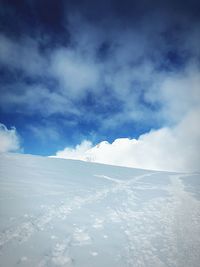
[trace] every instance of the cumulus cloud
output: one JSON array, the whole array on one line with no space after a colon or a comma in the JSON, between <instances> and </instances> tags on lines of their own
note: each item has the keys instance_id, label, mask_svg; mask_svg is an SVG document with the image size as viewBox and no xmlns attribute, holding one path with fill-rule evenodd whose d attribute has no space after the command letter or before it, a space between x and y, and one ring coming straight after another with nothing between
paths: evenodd
<instances>
[{"instance_id":1,"label":"cumulus cloud","mask_svg":"<svg viewBox=\"0 0 200 267\"><path fill-rule=\"evenodd\" d=\"M90 156L90 151L92 148L92 143L90 141L84 140L80 145L76 145L76 147L74 148L70 148L66 147L63 151L59 151L57 152L55 157L62 158L75 159L82 160L86 160L91 161ZM54 157L53 155L52 157Z\"/></svg>"},{"instance_id":2,"label":"cumulus cloud","mask_svg":"<svg viewBox=\"0 0 200 267\"><path fill-rule=\"evenodd\" d=\"M161 170L182 171L192 171L199 170L200 154L199 156L200 146L200 128L198 124L198 120L200 115L200 109L189 112L181 122L175 126L171 128L168 127L157 130L153 130L145 134L141 135L138 139L120 138L111 143L104 141L93 147L90 141L84 141L79 145L74 148L66 148L62 151L58 151L55 156L59 158L76 159L95 162L138 168Z\"/></svg>"},{"instance_id":3,"label":"cumulus cloud","mask_svg":"<svg viewBox=\"0 0 200 267\"><path fill-rule=\"evenodd\" d=\"M10 129L7 128L4 124L0 123L0 153L14 151L16 151L20 149L20 142L19 137L17 133L15 128L13 127Z\"/></svg>"}]
</instances>

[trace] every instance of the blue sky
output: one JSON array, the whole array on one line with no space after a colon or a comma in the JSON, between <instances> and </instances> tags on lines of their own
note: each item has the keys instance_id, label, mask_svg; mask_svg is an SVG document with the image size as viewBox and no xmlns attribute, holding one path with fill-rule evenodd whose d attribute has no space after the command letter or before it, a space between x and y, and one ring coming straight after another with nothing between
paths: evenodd
<instances>
[{"instance_id":1,"label":"blue sky","mask_svg":"<svg viewBox=\"0 0 200 267\"><path fill-rule=\"evenodd\" d=\"M171 147L175 144L181 155L183 146L194 149L199 146L199 131L197 127L198 121L193 120L199 116L200 96L198 84L200 56L200 6L198 1L117 1L39 1L26 0L22 1L1 1L0 16L0 119L3 139L0 144L10 143L5 136L11 133L16 135L18 144L1 150L44 155L59 155L58 151L68 150L66 157L78 158L86 157L78 152L82 143L84 153L103 141L116 145L119 140L134 140L141 141L143 135L157 133L167 128L169 132L164 138L169 141ZM179 135L180 129L189 117L189 123L193 122L196 129L184 137ZM161 155L171 157L175 153L171 150L168 156L166 149L168 145L166 140L165 152L154 153L151 158L155 155ZM120 165L136 166L142 166L133 160L133 164L126 161ZM195 151L191 151L192 162L199 162ZM124 153L134 153L135 149L128 146ZM189 161L185 151L184 160L179 166ZM107 163L120 164L120 160L114 160ZM155 147L162 147L160 141L156 141ZM155 163L146 166L158 168ZM138 149L144 155L143 147ZM158 167L162 169L172 165L163 166ZM176 140L172 141L171 132ZM103 162L97 157L96 161ZM188 139L192 140L187 144Z\"/></svg>"}]
</instances>

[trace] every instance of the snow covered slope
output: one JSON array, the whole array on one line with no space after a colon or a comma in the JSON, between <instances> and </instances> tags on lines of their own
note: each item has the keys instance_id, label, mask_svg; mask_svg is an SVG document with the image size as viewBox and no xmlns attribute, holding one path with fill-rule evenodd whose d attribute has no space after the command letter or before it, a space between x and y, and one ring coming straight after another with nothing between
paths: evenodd
<instances>
[{"instance_id":1,"label":"snow covered slope","mask_svg":"<svg viewBox=\"0 0 200 267\"><path fill-rule=\"evenodd\" d=\"M104 165L77 161L48 158L25 155L9 154L0 156L0 267L24 266L43 267L63 266L92 267L152 267L199 267L200 261L200 174L184 174L150 171Z\"/></svg>"}]
</instances>

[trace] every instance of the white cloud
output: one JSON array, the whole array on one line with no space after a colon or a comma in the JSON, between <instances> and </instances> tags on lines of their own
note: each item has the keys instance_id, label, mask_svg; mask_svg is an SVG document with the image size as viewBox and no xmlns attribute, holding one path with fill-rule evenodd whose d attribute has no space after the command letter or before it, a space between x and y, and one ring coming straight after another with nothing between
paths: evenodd
<instances>
[{"instance_id":1,"label":"white cloud","mask_svg":"<svg viewBox=\"0 0 200 267\"><path fill-rule=\"evenodd\" d=\"M198 120L200 115L200 109L195 109L187 114L183 120L173 128L162 128L158 130L154 130L142 135L137 139L120 138L111 143L104 141L94 147L90 141L84 141L79 145L72 149L70 148L66 148L62 151L58 151L55 157L61 158L76 159L116 165L138 168L179 171L192 171L199 170L200 154L199 156L200 146L200 128L198 124Z\"/></svg>"},{"instance_id":2,"label":"white cloud","mask_svg":"<svg viewBox=\"0 0 200 267\"><path fill-rule=\"evenodd\" d=\"M92 62L88 55L84 57L79 51L75 51L70 49L59 49L51 56L51 68L52 74L59 80L62 90L67 92L67 97L75 97L80 96L80 94L84 92L97 86L99 72L98 74L98 66Z\"/></svg>"},{"instance_id":3,"label":"white cloud","mask_svg":"<svg viewBox=\"0 0 200 267\"><path fill-rule=\"evenodd\" d=\"M153 103L157 101L162 104L162 116L166 118L171 122L177 122L183 118L190 110L200 107L200 71L198 67L193 64L189 64L186 69L180 72L171 73L160 75L160 83L154 83L154 86L145 92L145 100Z\"/></svg>"},{"instance_id":4,"label":"white cloud","mask_svg":"<svg viewBox=\"0 0 200 267\"><path fill-rule=\"evenodd\" d=\"M4 124L0 123L0 153L4 152L15 151L19 150L20 148L20 142L19 137L17 133L15 128L13 127L9 130Z\"/></svg>"},{"instance_id":5,"label":"white cloud","mask_svg":"<svg viewBox=\"0 0 200 267\"><path fill-rule=\"evenodd\" d=\"M88 156L89 156L90 152L90 149L92 149L92 143L89 141L85 140L79 145L78 145L74 148L70 148L66 147L63 151L59 151L57 152L55 157L62 158L74 159L83 160L90 160ZM87 153L89 152L89 154Z\"/></svg>"},{"instance_id":6,"label":"white cloud","mask_svg":"<svg viewBox=\"0 0 200 267\"><path fill-rule=\"evenodd\" d=\"M41 74L45 68L45 72L47 72L48 68L47 67L47 62L45 58L43 57L39 51L39 40L28 37L26 37L19 39L16 43L16 40L13 40L9 38L2 34L0 34L0 62L7 66L12 68L15 69L19 69L30 75L41 75Z\"/></svg>"},{"instance_id":7,"label":"white cloud","mask_svg":"<svg viewBox=\"0 0 200 267\"><path fill-rule=\"evenodd\" d=\"M76 107L72 105L72 103L65 97L61 93L57 92L52 92L44 86L40 85L27 85L24 83L15 84L15 88L13 89L6 85L2 90L2 94L0 99L0 103L1 107L4 111L8 111L13 108L16 110L30 114L39 113L47 116L58 113L61 114L78 114L78 111Z\"/></svg>"}]
</instances>

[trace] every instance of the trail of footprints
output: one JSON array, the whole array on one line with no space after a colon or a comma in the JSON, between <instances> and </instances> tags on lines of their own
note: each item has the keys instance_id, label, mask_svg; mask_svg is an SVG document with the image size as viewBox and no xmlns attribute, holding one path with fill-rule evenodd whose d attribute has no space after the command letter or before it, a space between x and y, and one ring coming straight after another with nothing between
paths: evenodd
<instances>
[{"instance_id":1,"label":"trail of footprints","mask_svg":"<svg viewBox=\"0 0 200 267\"><path fill-rule=\"evenodd\" d=\"M196 244L195 253L187 259L190 267L193 262L198 262L200 247L200 242L197 237L200 232L200 220L199 203L187 194L181 186L177 187L173 184L168 190L171 195L169 198L155 198L147 202L138 210L136 202L138 197L136 193L137 186L140 187L137 183L141 178L150 175L146 174L135 178L126 182L118 183L111 187L84 198L76 197L72 201L68 206L63 204L59 207L49 207L44 215L37 218L32 218L15 228L8 229L0 235L0 247L3 248L5 244L14 240L20 243L27 241L36 231L41 231L46 227L56 218L64 221L70 213L82 207L87 204L93 203L96 201L105 199L110 194L116 194L120 191L125 191L127 197L121 205L115 209L108 209L105 218L92 218L93 223L92 227L98 231L103 229L102 224L108 222L119 224L126 239L126 246L121 253L125 255L125 266L134 267L154 266L159 267L180 267L185 266L179 257L181 250L188 249L188 246L192 246L192 242L186 245L184 236L180 236L184 231L184 222L188 213L196 219L190 223L190 235L193 230L193 237ZM63 240L56 242L54 247L46 253L35 267L74 266L76 265L75 259L70 256L70 251L71 247L88 245L94 242L91 238L87 230L82 227L74 227L72 234ZM184 214L177 214L183 201L190 202L194 208L192 211L187 210ZM174 217L183 222L181 231L179 231L180 234L177 238L177 222ZM175 241L178 237L182 243L182 247L178 247ZM92 252L90 256L96 256L98 252ZM108 236L104 234L106 240Z\"/></svg>"},{"instance_id":2,"label":"trail of footprints","mask_svg":"<svg viewBox=\"0 0 200 267\"><path fill-rule=\"evenodd\" d=\"M83 206L87 204L93 203L98 200L104 199L108 194L117 192L124 189L123 187L133 182L136 182L139 177L149 176L149 174L136 177L132 180L127 182L123 182L112 187L101 191L98 191L93 195L86 197L82 197L77 196L72 200L70 204L66 205L67 204L62 204L58 207L53 206L47 207L47 211L42 215L35 218L31 215L29 219L16 227L10 228L3 231L0 235L0 248L2 249L5 244L9 242L14 240L20 243L27 241L36 231L43 231L46 226L52 221L56 218L61 220L65 220L70 213L75 210L79 209Z\"/></svg>"}]
</instances>

